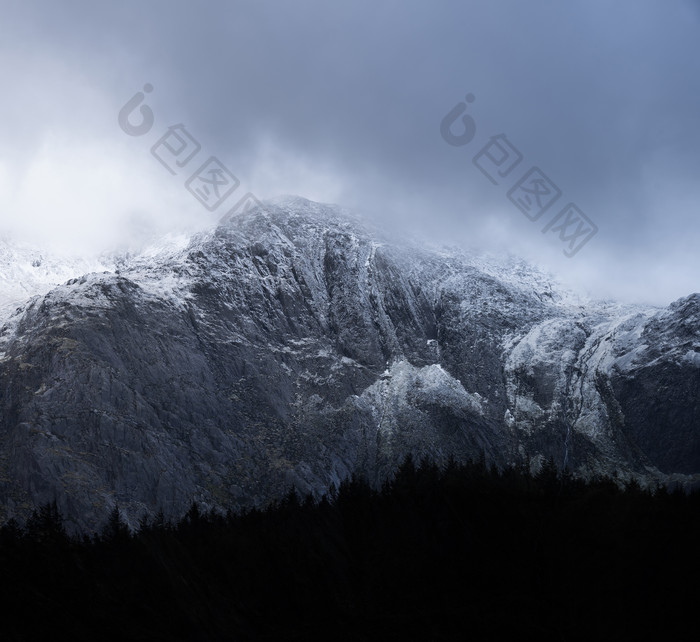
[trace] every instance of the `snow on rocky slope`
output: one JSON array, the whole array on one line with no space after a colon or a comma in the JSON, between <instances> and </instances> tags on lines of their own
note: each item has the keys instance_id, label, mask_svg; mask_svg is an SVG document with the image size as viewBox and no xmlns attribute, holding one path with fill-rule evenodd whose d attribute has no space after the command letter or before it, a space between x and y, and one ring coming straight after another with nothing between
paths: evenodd
<instances>
[{"instance_id":1,"label":"snow on rocky slope","mask_svg":"<svg viewBox=\"0 0 700 642\"><path fill-rule=\"evenodd\" d=\"M1 290L26 299L0 330L0 517L25 514L35 504L55 498L74 526L94 527L117 501L134 521L144 512L181 513L193 499L207 506L244 505L268 500L293 486L318 493L356 471L380 483L408 451L440 461L484 455L499 465L548 457L581 474L622 472L650 482L672 479L692 484L700 470L700 295L687 296L664 310L579 301L543 273L521 261L430 249L390 238L338 208L295 197L277 199L190 239L172 239L164 246L114 260L111 269L70 269L72 279L48 291L55 276L30 283L33 255L5 253L0 269Z\"/></svg>"},{"instance_id":2,"label":"snow on rocky slope","mask_svg":"<svg viewBox=\"0 0 700 642\"><path fill-rule=\"evenodd\" d=\"M94 271L104 271L110 268L97 258L92 260L72 257L61 257L44 251L40 251L25 244L16 243L7 238L0 238L0 320L4 320L31 297L44 294L54 287L72 278Z\"/></svg>"}]
</instances>

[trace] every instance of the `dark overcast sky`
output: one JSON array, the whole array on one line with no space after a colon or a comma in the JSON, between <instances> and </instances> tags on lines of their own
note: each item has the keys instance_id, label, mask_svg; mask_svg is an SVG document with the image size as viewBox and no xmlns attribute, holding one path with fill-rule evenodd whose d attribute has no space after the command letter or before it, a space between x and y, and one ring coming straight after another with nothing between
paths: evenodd
<instances>
[{"instance_id":1,"label":"dark overcast sky","mask_svg":"<svg viewBox=\"0 0 700 642\"><path fill-rule=\"evenodd\" d=\"M148 152L170 125L182 123L202 146L201 157L216 155L242 182L241 190L251 190L261 198L290 193L346 205L382 222L439 242L504 250L533 259L593 294L663 303L700 289L700 2L685 0L411 2L373 1L223 2L141 1L103 2L0 0L0 78L4 90L0 113L0 229L81 249L107 246L117 239L211 225L222 212L209 213L184 189L186 174L171 176ZM508 189L529 167L538 166L563 193L542 219L532 223L507 198ZM565 259L557 234L540 234L543 224L568 202L574 202L600 230L573 258ZM471 163L474 156L497 134L504 134L524 158L516 170L495 186ZM155 115L154 128L142 137L128 137L117 125L118 110L148 82L155 88L145 99ZM467 108L477 126L473 141L461 147L449 146L440 136L440 120L470 92L476 98Z\"/></svg>"}]
</instances>

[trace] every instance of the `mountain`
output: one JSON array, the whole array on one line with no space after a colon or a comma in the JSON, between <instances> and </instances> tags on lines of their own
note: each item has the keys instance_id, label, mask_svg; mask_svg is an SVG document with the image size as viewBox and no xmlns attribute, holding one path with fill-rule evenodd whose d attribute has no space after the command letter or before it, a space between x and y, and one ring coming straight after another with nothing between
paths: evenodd
<instances>
[{"instance_id":1,"label":"mountain","mask_svg":"<svg viewBox=\"0 0 700 642\"><path fill-rule=\"evenodd\" d=\"M106 257L91 259L57 255L53 253L38 250L25 244L16 242L8 238L0 237L0 320L4 320L32 296L45 293L69 279L89 272L113 269L114 261Z\"/></svg>"},{"instance_id":2,"label":"mountain","mask_svg":"<svg viewBox=\"0 0 700 642\"><path fill-rule=\"evenodd\" d=\"M496 260L457 251L433 250L408 241L396 241L339 208L296 198L276 199L180 244L120 259L112 270L86 274L31 298L4 320L0 333L0 519L25 516L35 506L54 499L73 529L97 528L117 502L133 524L145 512L179 516L193 500L206 507L234 507L266 502L290 489L320 493L356 472L379 484L408 453L441 461L481 456L500 466L529 459L534 467L547 457L579 474L632 474L644 482L673 481L692 486L700 477L700 294L689 296L664 309L577 300L536 269L516 259Z\"/></svg>"}]
</instances>

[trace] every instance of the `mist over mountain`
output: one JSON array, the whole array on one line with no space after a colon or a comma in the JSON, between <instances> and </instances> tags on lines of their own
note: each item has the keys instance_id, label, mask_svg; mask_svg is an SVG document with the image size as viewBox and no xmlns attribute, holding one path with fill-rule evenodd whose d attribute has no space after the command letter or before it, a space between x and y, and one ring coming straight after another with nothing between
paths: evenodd
<instances>
[{"instance_id":1,"label":"mist over mountain","mask_svg":"<svg viewBox=\"0 0 700 642\"><path fill-rule=\"evenodd\" d=\"M207 509L260 505L294 488L319 495L355 472L376 485L388 478L407 453L441 463L483 456L498 467L526 461L536 468L547 458L579 475L633 475L646 484L672 481L690 487L700 479L700 294L692 294L664 308L582 300L526 262L431 248L391 237L340 208L293 197L275 199L189 239L178 238L140 253L64 265L6 243L0 251L0 293L3 303L0 336L0 519L25 518L35 506L54 500L72 529L96 529L117 503L133 524L144 514L181 515L194 500Z\"/></svg>"}]
</instances>

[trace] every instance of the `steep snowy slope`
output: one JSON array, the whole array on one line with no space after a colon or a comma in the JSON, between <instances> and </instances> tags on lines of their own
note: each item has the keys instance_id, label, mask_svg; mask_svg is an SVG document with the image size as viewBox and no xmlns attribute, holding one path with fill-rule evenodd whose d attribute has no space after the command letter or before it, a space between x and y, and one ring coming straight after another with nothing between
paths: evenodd
<instances>
[{"instance_id":1,"label":"steep snowy slope","mask_svg":"<svg viewBox=\"0 0 700 642\"><path fill-rule=\"evenodd\" d=\"M33 296L44 294L54 287L72 278L91 272L112 269L112 263L106 260L58 256L54 254L14 242L6 238L0 238L0 322L12 314L16 308Z\"/></svg>"},{"instance_id":2,"label":"steep snowy slope","mask_svg":"<svg viewBox=\"0 0 700 642\"><path fill-rule=\"evenodd\" d=\"M661 311L597 304L582 305L535 269L515 260L500 261L393 241L339 209L296 198L274 200L193 239L119 261L116 272L84 275L29 301L0 330L0 517L25 513L34 503L55 499L74 525L94 527L117 501L133 520L145 511L178 514L194 499L208 506L242 505L280 495L290 486L320 492L354 471L380 482L408 451L440 461L482 454L501 466L523 458L554 457L558 464L585 473L624 471L655 479L700 473L699 298L696 294Z\"/></svg>"}]
</instances>

